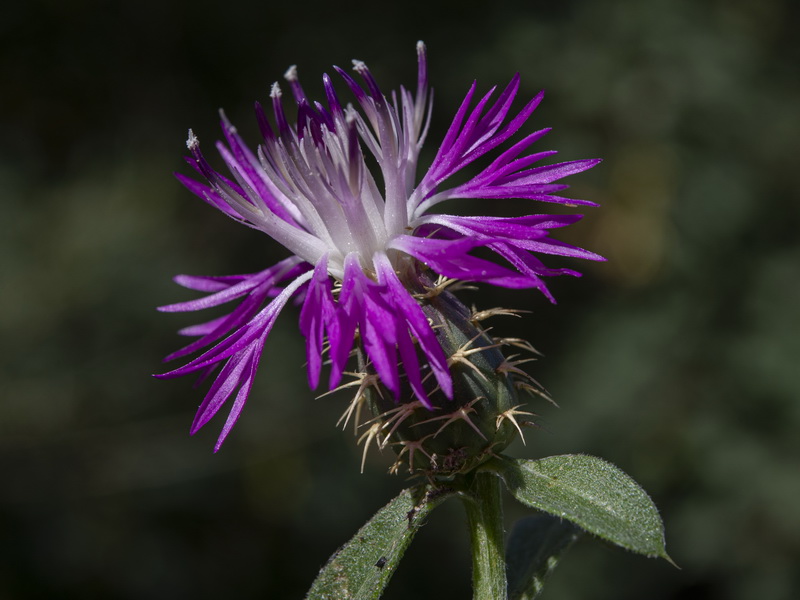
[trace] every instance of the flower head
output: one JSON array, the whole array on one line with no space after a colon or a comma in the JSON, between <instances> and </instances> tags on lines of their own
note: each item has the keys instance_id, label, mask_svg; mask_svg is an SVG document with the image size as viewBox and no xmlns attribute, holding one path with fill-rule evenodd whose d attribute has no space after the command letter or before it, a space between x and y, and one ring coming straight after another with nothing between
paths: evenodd
<instances>
[{"instance_id":1,"label":"flower head","mask_svg":"<svg viewBox=\"0 0 800 600\"><path fill-rule=\"evenodd\" d=\"M184 357L211 346L188 363L158 377L174 377L198 371L203 377L222 367L193 420L192 434L213 417L230 397L235 396L216 448L222 443L239 416L250 391L266 340L281 310L291 299L302 306L299 325L306 340L309 385L317 387L326 351L330 365L329 388L337 387L356 342L384 386L396 399L405 388L424 406L430 406L428 378L435 379L437 391L452 398L453 386L447 356L418 299L423 281L430 281L430 271L444 278L512 288L536 288L553 300L541 277L578 272L545 267L535 253L595 259L600 256L549 238L549 230L575 223L581 215L529 215L517 217L459 216L429 212L445 200L464 198L514 198L577 205L595 205L557 195L568 186L556 181L594 166L599 160L580 160L533 167L555 151L528 152L528 148L550 130L539 130L508 146L467 181L448 187L446 182L460 170L507 142L520 129L543 98L541 92L514 115L510 109L519 89L518 75L497 95L495 87L475 102L476 83L471 86L455 116L430 167L420 179L416 178L417 161L430 121L432 94L429 89L425 45L417 44L418 78L415 94L404 88L387 98L363 62L352 61L362 84L342 69L333 67L355 98L355 105L342 103L329 75L323 75L326 104L308 99L293 66L284 74L297 107L297 123L291 127L283 110L283 93L276 82L271 90L273 125L259 104L255 105L263 140L254 153L223 114L222 125L225 142L216 146L230 173L226 176L214 170L202 155L198 138L189 131L189 164L208 181L204 184L179 173L179 180L196 195L239 222L266 233L290 251L291 256L260 272L222 277L177 276L179 285L208 294L200 299L161 307L166 312L194 311L239 300L231 313L180 332L198 338L166 359ZM482 246L501 259L499 263L473 255ZM368 159L378 165L376 174L367 165Z\"/></svg>"}]
</instances>

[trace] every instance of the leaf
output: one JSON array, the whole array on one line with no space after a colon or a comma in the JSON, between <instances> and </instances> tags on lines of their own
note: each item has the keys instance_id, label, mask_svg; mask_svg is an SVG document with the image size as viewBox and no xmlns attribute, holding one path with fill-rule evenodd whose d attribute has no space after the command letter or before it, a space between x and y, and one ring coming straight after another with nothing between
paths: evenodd
<instances>
[{"instance_id":1,"label":"leaf","mask_svg":"<svg viewBox=\"0 0 800 600\"><path fill-rule=\"evenodd\" d=\"M632 551L650 556L662 557L671 562L666 552L663 525L657 510L651 499L637 483L617 467L599 458L582 455L562 455L537 460L517 459L501 456L487 463L485 467L501 476L512 495L524 504L570 521L593 534Z\"/></svg>"},{"instance_id":2,"label":"leaf","mask_svg":"<svg viewBox=\"0 0 800 600\"><path fill-rule=\"evenodd\" d=\"M357 600L378 599L397 567L400 560L416 533L424 523L427 516L433 509L446 499L453 496L455 492L448 490L433 490L425 485L404 490L394 499L375 514L358 532L354 537L334 554L320 572L307 595L306 600Z\"/></svg>"},{"instance_id":3,"label":"leaf","mask_svg":"<svg viewBox=\"0 0 800 600\"><path fill-rule=\"evenodd\" d=\"M570 522L550 515L539 514L518 520L511 533L507 544L506 555L509 600L532 600L538 596L543 587L545 578L552 572L563 554L580 535L581 529Z\"/></svg>"}]
</instances>

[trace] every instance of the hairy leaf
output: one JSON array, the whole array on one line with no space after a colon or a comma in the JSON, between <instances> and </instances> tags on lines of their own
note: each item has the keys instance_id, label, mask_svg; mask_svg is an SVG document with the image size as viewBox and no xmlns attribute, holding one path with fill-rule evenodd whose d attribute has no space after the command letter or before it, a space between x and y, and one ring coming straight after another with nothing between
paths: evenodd
<instances>
[{"instance_id":1,"label":"hairy leaf","mask_svg":"<svg viewBox=\"0 0 800 600\"><path fill-rule=\"evenodd\" d=\"M423 524L430 511L455 493L447 490L432 490L425 485L404 490L394 499L375 514L358 532L352 539L334 554L320 572L307 595L307 600L374 600L379 598L415 534Z\"/></svg>"},{"instance_id":2,"label":"hairy leaf","mask_svg":"<svg viewBox=\"0 0 800 600\"><path fill-rule=\"evenodd\" d=\"M524 504L570 521L589 532L632 551L651 556L661 557L670 560L666 553L663 525L657 510L651 499L637 483L617 467L599 458L582 455L562 455L537 460L515 459L502 456L492 460L484 466L502 477L512 495Z\"/></svg>"},{"instance_id":3,"label":"hairy leaf","mask_svg":"<svg viewBox=\"0 0 800 600\"><path fill-rule=\"evenodd\" d=\"M580 535L581 529L570 522L547 514L539 514L518 520L509 537L506 550L506 557L509 600L532 600L537 597L542 589L545 579L555 567L563 554Z\"/></svg>"}]
</instances>

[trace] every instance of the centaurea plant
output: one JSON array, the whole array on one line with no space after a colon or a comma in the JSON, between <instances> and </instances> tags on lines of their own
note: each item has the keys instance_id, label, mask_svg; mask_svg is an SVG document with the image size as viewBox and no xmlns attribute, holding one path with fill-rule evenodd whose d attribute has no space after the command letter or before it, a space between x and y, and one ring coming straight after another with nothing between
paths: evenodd
<instances>
[{"instance_id":1,"label":"centaurea plant","mask_svg":"<svg viewBox=\"0 0 800 600\"><path fill-rule=\"evenodd\" d=\"M296 108L296 124L291 125L283 107L283 92L276 82L271 89L271 120L257 103L256 113L263 140L254 152L222 114L223 141L216 146L229 173L217 172L203 156L197 136L188 132L189 164L206 182L181 174L176 175L189 190L236 221L267 234L289 250L290 256L258 273L217 277L177 276L178 284L207 294L198 299L162 307L165 312L194 311L239 301L231 313L180 331L196 339L166 359L197 356L161 377L217 373L191 425L193 434L228 403L228 416L214 450L218 450L241 414L251 390L268 335L281 311L290 302L300 305L299 327L306 340L308 382L314 389L327 365L329 390L352 387L357 391L342 419L352 420L365 446L394 447L398 457L392 471L406 470L422 481L389 503L323 568L308 598L378 598L426 514L445 499L459 495L466 507L473 545L473 581L476 598L533 598L556 558L584 529L634 551L666 558L661 521L650 499L628 476L602 460L578 455L531 460L512 459L499 453L531 422L524 407L526 395L548 396L505 350L535 351L525 339L492 337L480 324L486 317L515 311L468 309L454 294L466 284L485 284L514 289L535 288L553 301L543 278L579 272L544 266L541 254L602 261L599 255L551 238L551 231L577 222L581 215L459 216L431 211L446 201L469 198L502 199L594 206L592 202L562 197L562 179L597 165L596 159L540 164L556 153L529 149L550 131L544 128L513 140L544 97L540 92L517 112L511 110L521 84L518 74L498 94L495 87L480 97L473 82L425 173L417 177L417 163L430 123L433 94L429 86L425 45L419 42L417 88L385 96L363 61L352 61L361 83L343 69L334 68L355 103L345 103L328 75L323 76L325 103L308 98L293 66L284 74ZM502 482L519 501L545 513L516 527L505 550L500 492ZM485 164L459 183L448 183L481 157ZM351 362L358 363L354 380L341 383Z\"/></svg>"}]
</instances>

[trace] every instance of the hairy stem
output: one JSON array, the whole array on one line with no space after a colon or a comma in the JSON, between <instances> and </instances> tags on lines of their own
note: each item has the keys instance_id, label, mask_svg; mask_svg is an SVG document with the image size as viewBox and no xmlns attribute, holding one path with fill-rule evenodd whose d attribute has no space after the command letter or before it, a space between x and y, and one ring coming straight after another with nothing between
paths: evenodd
<instances>
[{"instance_id":1,"label":"hairy stem","mask_svg":"<svg viewBox=\"0 0 800 600\"><path fill-rule=\"evenodd\" d=\"M480 472L475 474L469 497L463 498L470 531L473 578L473 600L503 600L507 598L502 500L500 479L492 473Z\"/></svg>"}]
</instances>

